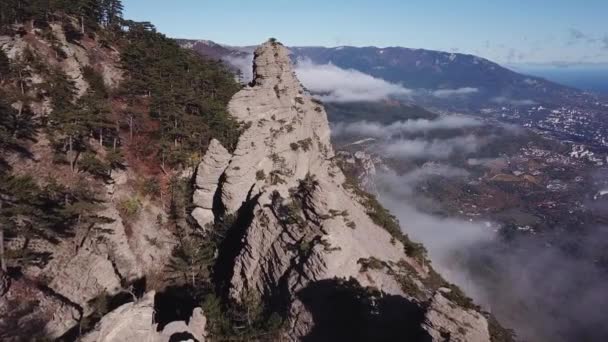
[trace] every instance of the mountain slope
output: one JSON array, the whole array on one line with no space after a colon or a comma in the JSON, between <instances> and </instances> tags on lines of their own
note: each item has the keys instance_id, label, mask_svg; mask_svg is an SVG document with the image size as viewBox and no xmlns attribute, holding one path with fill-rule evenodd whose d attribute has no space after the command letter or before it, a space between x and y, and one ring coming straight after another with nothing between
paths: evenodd
<instances>
[{"instance_id":1,"label":"mountain slope","mask_svg":"<svg viewBox=\"0 0 608 342\"><path fill-rule=\"evenodd\" d=\"M215 266L214 278L220 297L239 303L264 303L264 313L276 313L286 321L282 334L289 340L330 340L334 338L387 341L397 338L431 338L439 341L447 333L455 340L470 341L488 341L501 334L458 289L446 282L432 270L422 248L402 234L394 218L371 197L346 178L338 166L329 139L329 126L323 106L306 94L293 72L288 50L279 43L270 40L255 51L254 79L251 85L235 95L229 105L231 115L246 125L234 153L228 153L218 142L213 143L198 170L193 215L209 235L215 235L213 222L225 222L235 215L222 243ZM372 318L368 301L380 301L378 321ZM345 324L349 316L356 324Z\"/></svg>"},{"instance_id":2,"label":"mountain slope","mask_svg":"<svg viewBox=\"0 0 608 342\"><path fill-rule=\"evenodd\" d=\"M223 66L181 49L171 40L156 32L152 25L124 20L116 9L117 1L86 1L96 5L103 15L91 11L85 16L75 16L74 10L85 1L47 2L32 0L17 3L12 1L0 4L0 236L2 265L0 272L0 340L19 341L50 339L75 340L92 328L102 315L126 302L133 301L144 291L159 289L172 282L166 269L177 241L177 226L183 224L186 216L181 189L192 163L203 154L212 135L229 147L239 129L226 113L227 100L240 88ZM106 17L112 8L112 18Z\"/></svg>"}]
</instances>

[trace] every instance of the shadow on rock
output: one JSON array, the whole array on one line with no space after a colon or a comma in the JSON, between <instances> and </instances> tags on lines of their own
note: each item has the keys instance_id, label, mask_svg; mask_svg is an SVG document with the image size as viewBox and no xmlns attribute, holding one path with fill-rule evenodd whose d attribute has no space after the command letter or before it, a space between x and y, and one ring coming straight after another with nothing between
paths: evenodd
<instances>
[{"instance_id":1,"label":"shadow on rock","mask_svg":"<svg viewBox=\"0 0 608 342\"><path fill-rule=\"evenodd\" d=\"M301 340L307 342L332 341L431 341L430 337L421 327L424 317L424 309L404 297L384 294L374 289L361 287L357 281L353 279L347 281L334 279L315 282L299 292L297 296L313 316L314 327L310 333Z\"/></svg>"}]
</instances>

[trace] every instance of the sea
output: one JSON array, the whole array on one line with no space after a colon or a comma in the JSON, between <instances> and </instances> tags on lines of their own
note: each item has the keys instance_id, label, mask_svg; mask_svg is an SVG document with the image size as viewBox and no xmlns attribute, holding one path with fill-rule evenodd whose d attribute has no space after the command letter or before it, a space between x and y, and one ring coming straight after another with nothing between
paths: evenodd
<instances>
[{"instance_id":1,"label":"sea","mask_svg":"<svg viewBox=\"0 0 608 342\"><path fill-rule=\"evenodd\" d=\"M527 65L519 64L509 66L512 70L522 73L543 78L561 84L584 90L608 95L608 64L578 65L560 65L556 66L550 65Z\"/></svg>"}]
</instances>

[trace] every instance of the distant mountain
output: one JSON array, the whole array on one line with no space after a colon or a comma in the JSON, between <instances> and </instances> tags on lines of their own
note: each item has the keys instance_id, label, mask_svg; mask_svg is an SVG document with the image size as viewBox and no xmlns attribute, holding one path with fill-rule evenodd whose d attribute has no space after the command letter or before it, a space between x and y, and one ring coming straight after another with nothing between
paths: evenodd
<instances>
[{"instance_id":1,"label":"distant mountain","mask_svg":"<svg viewBox=\"0 0 608 342\"><path fill-rule=\"evenodd\" d=\"M298 58L308 58L315 63L322 64L330 63L345 69L354 69L394 83L399 83L409 88L434 90L449 89L474 88L478 92L470 94L477 98L490 98L497 97L510 98L518 100L531 99L537 101L547 100L557 96L562 96L576 90L556 84L537 77L523 75L505 68L486 59L471 55L398 47L381 48L373 47L338 47L334 48L314 47L296 47L291 49Z\"/></svg>"},{"instance_id":2,"label":"distant mountain","mask_svg":"<svg viewBox=\"0 0 608 342\"><path fill-rule=\"evenodd\" d=\"M344 69L353 69L390 82L401 84L408 88L432 91L467 89L468 104L488 101L521 104L536 102L554 102L559 98L576 96L583 92L576 89L548 81L543 78L521 74L508 69L486 59L471 55L398 47L379 48L375 47L355 47L343 46L334 48L318 47L292 47L293 59L308 59L317 64L333 64ZM231 47L204 40L197 41L179 40L180 45L193 49L203 55L217 59L225 59L229 57L239 57L244 58L251 52L250 48ZM447 100L450 94L458 95L458 92L445 93L440 99Z\"/></svg>"},{"instance_id":3,"label":"distant mountain","mask_svg":"<svg viewBox=\"0 0 608 342\"><path fill-rule=\"evenodd\" d=\"M186 48L192 49L200 54L213 59L223 59L230 56L239 57L245 57L248 53L246 48L233 47L219 44L209 40L195 40L177 39L176 41L181 47Z\"/></svg>"}]
</instances>

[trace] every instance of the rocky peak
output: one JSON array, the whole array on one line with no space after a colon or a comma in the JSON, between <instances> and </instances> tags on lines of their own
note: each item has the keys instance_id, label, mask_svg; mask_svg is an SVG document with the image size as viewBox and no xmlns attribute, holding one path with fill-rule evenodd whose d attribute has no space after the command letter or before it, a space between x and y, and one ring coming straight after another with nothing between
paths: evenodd
<instances>
[{"instance_id":1,"label":"rocky peak","mask_svg":"<svg viewBox=\"0 0 608 342\"><path fill-rule=\"evenodd\" d=\"M405 312L414 308L417 313L400 319L411 320L413 330L406 333L411 335L422 334L430 326L442 336L454 329L462 331L470 328L459 324L446 325L430 316L424 321L425 305L446 282L430 269L424 257L411 252L419 247L401 234L393 219L375 200L348 181L337 164L330 141L330 131L326 113L321 103L307 94L293 72L288 49L272 39L260 46L255 53L253 82L234 96L229 105L230 114L242 123L243 130L235 151L230 153L214 140L197 170L193 215L201 226L211 227L211 223L224 220L228 214L236 217L226 236L225 248L219 250L215 275L224 286L222 295L237 301L253 296L276 307L270 308L283 314L288 319L287 340L295 340L318 333L319 313L337 309L319 299L336 291L356 291L349 286L353 281L357 286L393 296ZM447 299L455 308L447 315L455 319L469 311ZM391 327L377 327L366 321L363 328L372 331ZM490 340L486 330L473 328L487 333L476 341ZM336 311L336 316L349 313ZM478 314L483 324L486 319Z\"/></svg>"},{"instance_id":2,"label":"rocky peak","mask_svg":"<svg viewBox=\"0 0 608 342\"><path fill-rule=\"evenodd\" d=\"M300 86L291 66L290 51L280 43L271 39L256 49L254 53L254 63L253 80L252 85L259 87L272 88L276 86L281 86L281 84L288 84Z\"/></svg>"}]
</instances>

